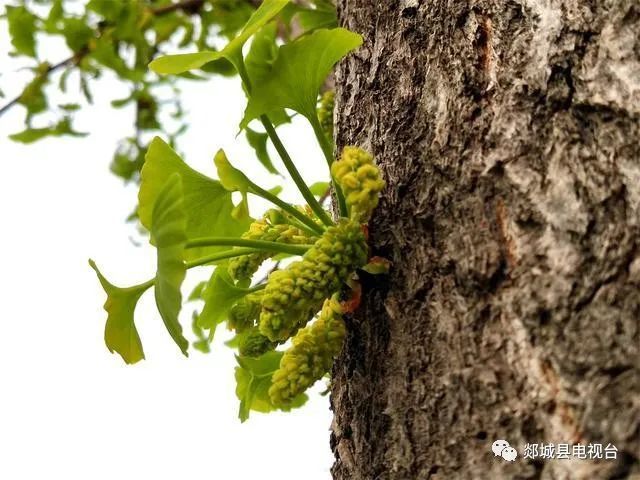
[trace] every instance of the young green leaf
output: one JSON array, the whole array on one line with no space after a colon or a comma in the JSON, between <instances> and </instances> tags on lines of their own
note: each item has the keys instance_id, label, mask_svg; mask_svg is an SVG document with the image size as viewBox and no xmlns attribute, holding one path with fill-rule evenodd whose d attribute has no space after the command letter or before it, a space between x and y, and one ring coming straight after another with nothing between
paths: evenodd
<instances>
[{"instance_id":1,"label":"young green leaf","mask_svg":"<svg viewBox=\"0 0 640 480\"><path fill-rule=\"evenodd\" d=\"M236 394L240 402L239 417L242 422L246 421L249 417L251 410L263 413L267 413L276 409L269 398L268 391L271 386L273 373L278 369L283 352L271 351L257 358L235 356L238 364L235 370L236 386ZM286 411L304 405L308 398L306 394L300 394L291 403L282 409Z\"/></svg>"},{"instance_id":2,"label":"young green leaf","mask_svg":"<svg viewBox=\"0 0 640 480\"><path fill-rule=\"evenodd\" d=\"M237 67L238 63L242 61L242 48L249 38L275 17L290 0L265 0L249 19L241 32L220 51L203 51L195 53L163 56L150 63L149 67L158 74L176 74L201 67L205 64L221 58L227 59Z\"/></svg>"},{"instance_id":3,"label":"young green leaf","mask_svg":"<svg viewBox=\"0 0 640 480\"><path fill-rule=\"evenodd\" d=\"M315 196L320 197L324 196L330 188L330 184L327 182L316 182L309 187L310 190Z\"/></svg>"},{"instance_id":4,"label":"young green leaf","mask_svg":"<svg viewBox=\"0 0 640 480\"><path fill-rule=\"evenodd\" d=\"M233 218L249 218L249 212L247 194L250 187L250 183L246 176L239 170L233 167L229 162L224 152L221 148L215 155L214 160L217 170L218 176L224 188L231 192L237 191L241 193L242 199L240 203L234 207L232 214Z\"/></svg>"},{"instance_id":5,"label":"young green leaf","mask_svg":"<svg viewBox=\"0 0 640 480\"><path fill-rule=\"evenodd\" d=\"M169 178L157 196L152 213L151 242L157 246L157 271L155 281L155 296L156 304L166 327L171 336L182 352L186 355L189 343L183 335L178 318L182 303L181 286L186 274L186 266L183 259L185 246L187 239L185 231L186 227L186 215L184 209L184 200L181 179L179 173L173 173Z\"/></svg>"},{"instance_id":6,"label":"young green leaf","mask_svg":"<svg viewBox=\"0 0 640 480\"><path fill-rule=\"evenodd\" d=\"M321 87L334 65L348 53L362 44L362 36L342 28L329 30L319 30L280 47L279 54L270 73L261 84L255 85L240 126L245 129L250 121L272 111L282 108L289 108L317 122L316 113L317 98Z\"/></svg>"},{"instance_id":7,"label":"young green leaf","mask_svg":"<svg viewBox=\"0 0 640 480\"><path fill-rule=\"evenodd\" d=\"M232 306L239 300L254 290L237 287L229 275L226 264L223 263L215 269L203 293L205 304L198 320L198 326L202 328L214 330L218 324L225 320Z\"/></svg>"},{"instance_id":8,"label":"young green leaf","mask_svg":"<svg viewBox=\"0 0 640 480\"><path fill-rule=\"evenodd\" d=\"M35 37L37 17L24 6L15 7L13 6L6 6L6 15L11 42L17 53L36 58L36 46Z\"/></svg>"},{"instance_id":9,"label":"young green leaf","mask_svg":"<svg viewBox=\"0 0 640 480\"><path fill-rule=\"evenodd\" d=\"M141 182L138 199L139 203L138 211L141 223L150 231L152 227L152 209L158 195L168 178L174 173L178 173L182 180L184 195L184 206L186 214L186 233L188 238L198 238L214 235L219 236L238 237L249 227L251 219L236 219L232 217L233 204L230 193L224 189L221 183L197 172L188 166L169 145L157 137L150 144L141 173ZM187 250L186 259L191 260L213 253L225 250L230 247L204 247Z\"/></svg>"},{"instance_id":10,"label":"young green leaf","mask_svg":"<svg viewBox=\"0 0 640 480\"><path fill-rule=\"evenodd\" d=\"M101 273L93 260L89 260L89 264L95 271L101 284L107 295L107 299L103 307L108 315L106 322L104 340L110 352L117 352L127 364L132 364L144 359L144 353L140 339L134 323L134 311L138 301L143 293L151 286L149 282L131 287L123 288L115 286L108 281Z\"/></svg>"},{"instance_id":11,"label":"young green leaf","mask_svg":"<svg viewBox=\"0 0 640 480\"><path fill-rule=\"evenodd\" d=\"M217 169L218 176L223 187L230 192L240 191L239 192L245 193L249 190L251 183L243 172L231 165L224 151L221 148L216 154L214 158L214 162Z\"/></svg>"}]
</instances>

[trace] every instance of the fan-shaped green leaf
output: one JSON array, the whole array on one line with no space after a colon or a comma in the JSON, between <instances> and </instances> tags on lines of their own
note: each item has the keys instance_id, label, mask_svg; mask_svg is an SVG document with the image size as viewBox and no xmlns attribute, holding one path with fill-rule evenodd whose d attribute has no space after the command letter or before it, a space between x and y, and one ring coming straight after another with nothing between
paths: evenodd
<instances>
[{"instance_id":1,"label":"fan-shaped green leaf","mask_svg":"<svg viewBox=\"0 0 640 480\"><path fill-rule=\"evenodd\" d=\"M134 311L140 297L152 284L148 283L125 288L115 286L108 281L101 273L93 260L89 260L89 264L95 271L101 284L107 295L107 299L103 307L108 315L106 322L104 340L110 352L117 352L127 364L133 364L145 358L142 345L134 323Z\"/></svg>"},{"instance_id":2,"label":"fan-shaped green leaf","mask_svg":"<svg viewBox=\"0 0 640 480\"><path fill-rule=\"evenodd\" d=\"M280 47L279 54L269 74L261 84L255 85L250 98L240 128L245 128L251 120L268 113L282 108L289 108L311 119L315 118L317 99L321 87L334 65L348 53L362 44L362 36L342 28L329 30L319 30Z\"/></svg>"},{"instance_id":3,"label":"fan-shaped green leaf","mask_svg":"<svg viewBox=\"0 0 640 480\"><path fill-rule=\"evenodd\" d=\"M165 326L173 339L186 356L189 343L183 335L178 318L182 303L181 286L186 274L186 266L183 258L187 239L185 231L186 227L186 215L184 209L184 200L181 179L179 173L173 173L157 196L152 213L151 241L157 246L157 271L155 281L155 301Z\"/></svg>"},{"instance_id":4,"label":"fan-shaped green leaf","mask_svg":"<svg viewBox=\"0 0 640 480\"><path fill-rule=\"evenodd\" d=\"M152 230L152 210L160 190L173 173L178 173L182 181L184 196L184 207L186 215L186 230L187 238L198 238L210 236L219 236L238 237L249 227L250 218L232 218L233 205L230 192L226 191L219 182L199 173L188 166L168 144L156 137L150 144L141 173L141 183L138 197L139 203L138 213L141 222L148 230ZM201 247L187 250L186 259L191 260L209 254L225 250L231 247Z\"/></svg>"},{"instance_id":5,"label":"fan-shaped green leaf","mask_svg":"<svg viewBox=\"0 0 640 480\"><path fill-rule=\"evenodd\" d=\"M290 0L265 0L249 19L241 32L220 51L203 51L195 53L163 56L154 60L149 66L153 71L159 74L176 74L201 67L205 64L224 57L237 67L242 57L242 48L249 38L276 16Z\"/></svg>"}]
</instances>

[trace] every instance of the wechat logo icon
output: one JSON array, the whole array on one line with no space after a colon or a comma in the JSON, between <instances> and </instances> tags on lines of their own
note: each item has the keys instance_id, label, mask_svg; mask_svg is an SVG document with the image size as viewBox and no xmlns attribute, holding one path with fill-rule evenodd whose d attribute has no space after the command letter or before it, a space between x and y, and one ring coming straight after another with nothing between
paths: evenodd
<instances>
[{"instance_id":1,"label":"wechat logo icon","mask_svg":"<svg viewBox=\"0 0 640 480\"><path fill-rule=\"evenodd\" d=\"M493 442L491 449L495 456L501 456L505 460L510 462L514 461L517 457L517 451L505 440L497 440Z\"/></svg>"}]
</instances>

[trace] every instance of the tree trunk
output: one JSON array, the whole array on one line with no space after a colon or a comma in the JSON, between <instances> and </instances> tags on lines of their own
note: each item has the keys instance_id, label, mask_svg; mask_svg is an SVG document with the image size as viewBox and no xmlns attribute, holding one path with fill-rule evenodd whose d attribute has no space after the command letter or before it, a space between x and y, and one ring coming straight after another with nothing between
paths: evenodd
<instances>
[{"instance_id":1,"label":"tree trunk","mask_svg":"<svg viewBox=\"0 0 640 480\"><path fill-rule=\"evenodd\" d=\"M334 478L341 480L416 479L623 479L640 473L640 337L640 3L636 0L385 0L338 0L341 23L364 36L364 46L337 70L337 146L355 144L373 152L388 184L369 228L373 254L389 258L394 264L388 278L363 276L364 294L362 307L348 322L349 333L345 348L335 367L332 387ZM618 448L617 460L524 459L526 443L612 444ZM519 451L513 463L492 454L491 443L503 438Z\"/></svg>"}]
</instances>

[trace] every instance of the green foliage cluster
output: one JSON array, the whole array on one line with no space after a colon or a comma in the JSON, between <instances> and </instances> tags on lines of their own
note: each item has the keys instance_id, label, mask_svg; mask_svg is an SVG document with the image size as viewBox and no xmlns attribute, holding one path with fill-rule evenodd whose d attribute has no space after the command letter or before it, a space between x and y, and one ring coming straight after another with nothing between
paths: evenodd
<instances>
[{"instance_id":1,"label":"green foliage cluster","mask_svg":"<svg viewBox=\"0 0 640 480\"><path fill-rule=\"evenodd\" d=\"M291 17L292 5L286 0L264 0L221 50L202 50L195 53L161 56L149 64L156 74L191 75L191 69L207 69L221 61L227 61L238 74L247 95L247 104L240 128L267 139L256 152L257 160L269 168L259 153L267 140L272 143L287 171L305 199L306 205L292 205L252 181L247 175L233 166L222 149L213 156L219 180L200 174L187 165L169 144L157 137L151 141L141 163L138 216L157 252L156 277L138 285L123 288L110 283L90 260L107 295L105 341L109 350L118 353L126 363L136 363L145 357L135 323L135 308L143 293L153 287L157 309L167 331L183 354L188 355L189 345L178 319L183 305L182 284L189 269L213 265L211 277L193 291L187 300L202 299L203 307L193 318L194 348L207 353L218 325L224 324L236 334L226 345L238 350L235 375L242 422L248 418L250 411L288 410L305 404L307 388L327 373L341 346L345 331L339 299L348 295L358 269L373 271L367 264L366 225L384 184L370 155L355 147L346 148L339 162L333 162L333 145L319 116L326 115L327 104L318 108L322 87L334 64L361 44L361 36L341 28L328 28L334 15L323 1L303 17L308 29L296 38L281 44L274 32ZM332 186L338 199L338 219L334 219L322 202L329 184L306 185L276 129L293 110L308 120L333 175ZM249 200L256 195L272 203L274 208L257 220L250 217ZM256 271L267 258L277 262L268 277L256 280ZM240 193L238 203L231 200L234 192ZM319 319L306 326L322 308ZM249 49L242 48L252 39Z\"/></svg>"},{"instance_id":2,"label":"green foliage cluster","mask_svg":"<svg viewBox=\"0 0 640 480\"><path fill-rule=\"evenodd\" d=\"M92 92L99 87L99 79L107 72L128 87L130 93L123 98L114 98L111 103L114 108L130 107L134 112L131 135L121 140L113 156L111 172L127 181L138 181L145 153L153 136L160 134L168 138L171 146L187 128L178 93L185 81L204 81L212 75L234 76L237 72L232 56L237 55L245 41L256 33L251 52L246 59L247 68L257 79L268 72L278 50L278 42L288 42L296 35L305 34L322 27L333 27L336 23L335 7L325 0L279 6L277 19L264 10L269 25L257 20L253 28L243 29L261 2L256 0L89 0L83 3L60 0L34 0L30 3L15 0L16 5L7 5L0 17L6 20L11 41L12 55L24 59L24 67L33 71L33 78L18 96L0 107L0 115L14 106L21 105L26 111L23 130L9 136L12 140L23 143L32 143L51 136L85 136L73 126L75 114L93 101ZM203 62L197 72L181 71L178 75L167 77L148 70L149 63L164 52L177 49L207 51L215 56L214 60ZM246 129L246 137L262 164L272 173L276 173L267 152L267 134ZM41 58L41 46L54 37L62 38L69 51L68 56L55 62ZM73 103L56 105L52 100L56 91L71 94L76 91L82 95ZM230 45L218 53L214 48L220 38L227 39ZM288 116L282 112L278 122L288 121Z\"/></svg>"}]
</instances>

